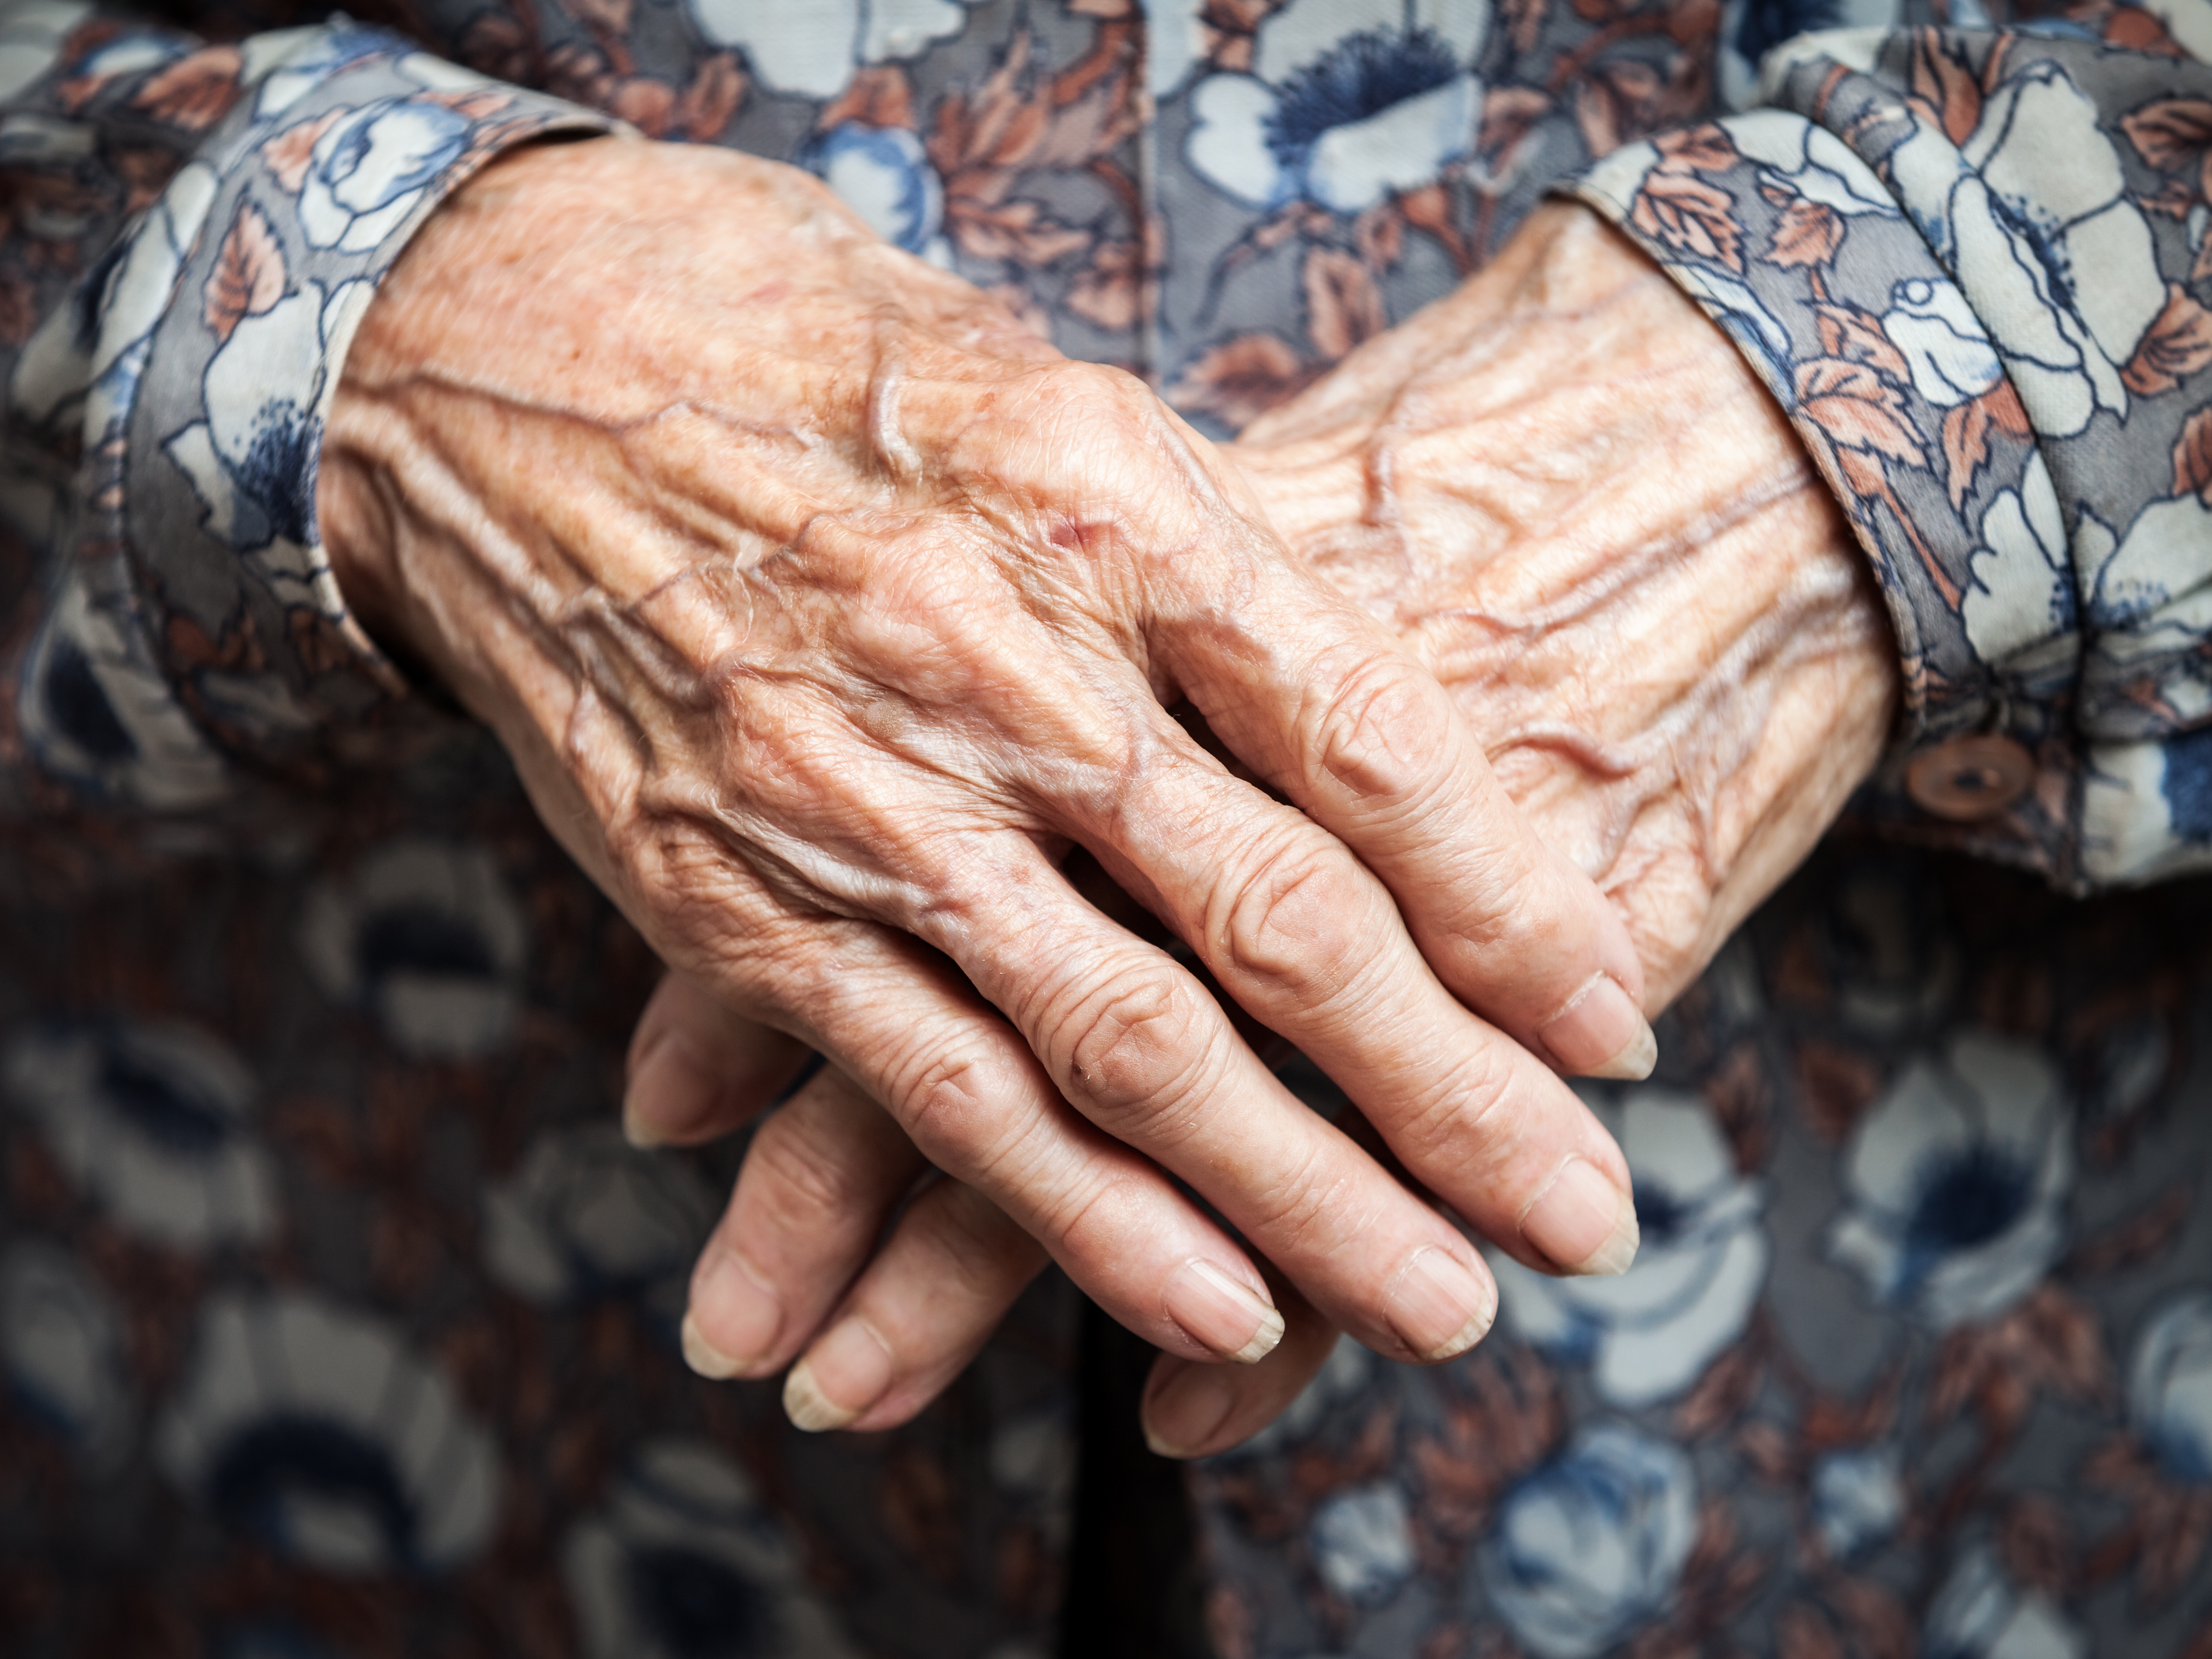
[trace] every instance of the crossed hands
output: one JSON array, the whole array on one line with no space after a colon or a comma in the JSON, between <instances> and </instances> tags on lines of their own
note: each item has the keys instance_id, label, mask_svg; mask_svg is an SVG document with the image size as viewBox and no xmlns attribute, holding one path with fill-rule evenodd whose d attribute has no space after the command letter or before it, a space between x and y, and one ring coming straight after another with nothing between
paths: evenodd
<instances>
[{"instance_id":1,"label":"crossed hands","mask_svg":"<svg viewBox=\"0 0 2212 1659\"><path fill-rule=\"evenodd\" d=\"M1062 359L984 295L880 243L804 174L725 152L608 140L514 154L449 201L389 276L353 348L326 437L318 503L335 568L370 628L438 676L504 740L544 821L672 967L633 1042L628 1127L640 1140L692 1143L743 1127L819 1051L830 1063L763 1123L693 1281L686 1353L709 1376L788 1374L785 1401L801 1427L886 1427L911 1416L957 1373L1047 1257L1162 1354L1145 1406L1154 1443L1190 1455L1235 1444L1287 1404L1341 1330L1402 1361L1449 1358L1488 1329L1496 1288L1462 1226L1543 1271L1620 1272L1637 1243L1626 1164L1559 1073L1642 1076L1655 1054L1646 1022L1808 849L1875 761L1895 696L1888 631L1832 500L1730 344L1642 257L1577 207L1545 208L1480 278L1363 349L1226 450L1208 445L1125 375ZM1272 1031L1328 1071L1357 1109L1333 1125L1290 1096L1254 1051Z\"/></svg>"}]
</instances>

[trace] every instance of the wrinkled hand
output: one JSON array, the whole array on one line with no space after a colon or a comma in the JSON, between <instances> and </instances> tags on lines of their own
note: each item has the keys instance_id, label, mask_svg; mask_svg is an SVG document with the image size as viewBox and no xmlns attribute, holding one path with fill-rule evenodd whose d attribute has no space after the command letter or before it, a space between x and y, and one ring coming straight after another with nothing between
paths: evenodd
<instances>
[{"instance_id":1,"label":"wrinkled hand","mask_svg":"<svg viewBox=\"0 0 2212 1659\"><path fill-rule=\"evenodd\" d=\"M884 246L804 173L724 152L610 139L516 154L459 192L408 248L362 324L326 434L319 507L339 580L372 629L440 676L502 738L544 820L663 956L717 1006L820 1048L837 1068L755 1155L792 1193L905 1189L922 1156L951 1176L908 1209L891 1249L965 1267L918 1295L1006 1297L1048 1251L1118 1319L1173 1354L1254 1360L1282 1329L1265 1281L1228 1232L1160 1173L1178 1175L1331 1319L1390 1355L1434 1360L1476 1340L1496 1306L1487 1268L1456 1228L1277 1083L1191 973L1080 898L1056 866L1079 844L1171 930L1236 1002L1337 1076L1417 1179L1522 1260L1565 1268L1617 1266L1634 1246L1625 1166L1608 1136L1547 1066L1648 1067L1635 954L1597 890L1527 829L1442 690L1375 624L1285 553L1237 473L1128 376L1065 361L979 291ZM720 1375L777 1369L817 1330L844 1279L810 1288L744 1224L726 1229L702 1266L687 1340L695 1364ZM852 1321L823 1336L848 1386L800 1410L821 1423L911 1409L933 1384L906 1364L907 1328ZM797 1237L811 1249L863 1253L882 1215L845 1218ZM1186 700L1264 789L1231 775L1166 712ZM659 1133L698 1133L684 1111L660 1111Z\"/></svg>"},{"instance_id":2,"label":"wrinkled hand","mask_svg":"<svg viewBox=\"0 0 2212 1659\"><path fill-rule=\"evenodd\" d=\"M1358 353L1231 447L1277 526L1330 583L1389 627L1450 690L1505 784L1546 836L1601 882L1635 937L1656 1007L1680 991L1746 914L1802 858L1876 759L1896 699L1894 648L1862 556L1784 417L1723 336L1626 240L1580 207L1543 208L1482 276ZM804 1137L869 1136L836 1115L866 1112L842 1080L826 1074L764 1126L722 1229L826 1303L852 1279L898 1188L838 1171L794 1202L785 1146ZM1001 1315L999 1285L902 1239L870 1261L839 1305L833 1331L868 1321L900 1354L905 1374L942 1381ZM1335 1340L1334 1324L1285 1291L1286 1340L1259 1365L1242 1371L1163 1356L1146 1397L1147 1427L1156 1443L1188 1455L1221 1449L1255 1431L1291 1398ZM641 1024L636 1055L673 1036L726 1084L714 1119L737 1121L760 1100L737 1080L760 1037L672 979ZM857 1399L834 1336L807 1357L802 1390ZM777 1224L836 1215L837 1243L771 1243ZM633 1109L653 1119L665 1099L647 1064L634 1073Z\"/></svg>"}]
</instances>

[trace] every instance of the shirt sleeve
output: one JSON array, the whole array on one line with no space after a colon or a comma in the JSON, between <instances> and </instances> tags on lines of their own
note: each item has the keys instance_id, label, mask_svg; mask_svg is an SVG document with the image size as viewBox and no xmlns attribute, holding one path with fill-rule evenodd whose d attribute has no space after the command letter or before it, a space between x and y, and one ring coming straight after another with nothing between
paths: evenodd
<instances>
[{"instance_id":1,"label":"shirt sleeve","mask_svg":"<svg viewBox=\"0 0 2212 1659\"><path fill-rule=\"evenodd\" d=\"M253 777L317 771L374 748L412 717L398 676L347 613L322 550L313 507L322 429L349 341L379 282L440 200L504 148L550 134L605 132L614 119L440 62L398 36L343 20L222 44L81 3L35 0L0 11L0 181L13 210L0 221L0 373L7 440L0 447L0 601L9 691L0 698L0 813L51 812L71 799L173 812L218 806Z\"/></svg>"},{"instance_id":2,"label":"shirt sleeve","mask_svg":"<svg viewBox=\"0 0 2212 1659\"><path fill-rule=\"evenodd\" d=\"M2212 0L2166 0L2160 13L2110 7L2100 29L1842 31L1802 36L1768 57L1759 109L1627 147L1595 165L1574 188L1636 239L1731 337L1788 412L1872 560L1900 646L1907 715L1899 741L1860 805L1892 830L2036 869L2077 892L2212 866Z\"/></svg>"}]
</instances>

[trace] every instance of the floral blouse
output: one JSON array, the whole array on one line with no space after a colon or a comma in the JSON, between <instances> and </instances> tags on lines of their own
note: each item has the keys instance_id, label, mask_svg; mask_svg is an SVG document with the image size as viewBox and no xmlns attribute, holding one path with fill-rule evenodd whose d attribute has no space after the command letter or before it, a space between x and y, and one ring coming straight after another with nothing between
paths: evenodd
<instances>
[{"instance_id":1,"label":"floral blouse","mask_svg":"<svg viewBox=\"0 0 2212 1659\"><path fill-rule=\"evenodd\" d=\"M1557 1659L1742 1653L1797 1659L2212 1659L2212 0L2084 0L2020 16L1952 0L392 0L369 22L257 0L151 7L0 3L0 1649L12 1655L1035 1658L1101 1650L1100 1606L1189 1592L1182 1650L1232 1659ZM447 192L507 146L617 126L787 159L818 173L886 237L1002 295L1073 355L1129 366L1203 427L1227 434L1480 264L1546 191L1569 189L1620 223L1729 333L1791 417L1866 546L1899 639L1907 707L1893 753L1840 831L1747 927L1664 1021L1655 1079L1589 1089L1634 1170L1644 1249L1620 1279L1551 1281L1498 1258L1500 1328L1460 1362L1400 1368L1346 1342L1278 1425L1165 1488L1196 1519L1187 1584L1085 1582L1101 1492L1131 1488L1084 1396L1100 1348L1063 1280L1042 1280L968 1375L906 1430L823 1439L788 1429L772 1388L692 1378L674 1341L688 1274L737 1154L633 1151L613 1127L623 1042L657 966L538 825L496 745L386 660L347 612L312 511L322 417L374 284ZM1293 1057L1285 1074L1322 1110L1332 1085Z\"/></svg>"}]
</instances>

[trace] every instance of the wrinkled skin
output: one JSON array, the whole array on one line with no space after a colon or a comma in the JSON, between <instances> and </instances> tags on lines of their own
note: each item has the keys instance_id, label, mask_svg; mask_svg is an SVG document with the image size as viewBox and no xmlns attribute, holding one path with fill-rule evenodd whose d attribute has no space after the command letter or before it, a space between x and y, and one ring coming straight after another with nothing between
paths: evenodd
<instances>
[{"instance_id":1,"label":"wrinkled skin","mask_svg":"<svg viewBox=\"0 0 2212 1659\"><path fill-rule=\"evenodd\" d=\"M1449 689L1503 781L1549 840L1597 878L1636 941L1654 1007L1669 1001L1814 842L1875 761L1896 703L1895 650L1863 558L1784 419L1724 337L1625 240L1579 206L1543 208L1482 276L1362 349L1230 449L1279 530L1328 582L1383 623ZM792 1392L877 1427L910 1410L916 1377L940 1385L1000 1316L1010 1275L976 1267L974 1250L912 1229L860 1270L878 1219L921 1167L890 1123L841 1078L825 1073L764 1123L694 1293L695 1309L710 1309L713 1265L741 1255L774 1284L787 1306L821 1311L826 1333L802 1360ZM672 977L647 1011L633 1049L632 1119L701 1136L752 1115L764 1036ZM1249 1370L1162 1357L1146 1395L1146 1428L1160 1449L1189 1455L1223 1449L1257 1431L1292 1398L1334 1341L1336 1325L1285 1288L1285 1340Z\"/></svg>"},{"instance_id":2,"label":"wrinkled skin","mask_svg":"<svg viewBox=\"0 0 2212 1659\"><path fill-rule=\"evenodd\" d=\"M1273 1079L1194 974L1083 899L1058 866L1079 846L1195 956L1234 1003L1332 1071L1413 1176L1500 1246L1546 1269L1619 1271L1636 1243L1626 1164L1554 1066L1640 1074L1650 1062L1639 963L1620 918L1510 805L1448 695L1384 629L1287 551L1239 473L1127 375L1063 360L984 295L882 244L805 174L726 152L612 139L520 151L460 190L414 240L366 315L330 420L318 490L324 537L348 596L373 632L442 680L502 738L546 823L706 1004L822 1050L836 1065L830 1162L755 1160L803 1195L896 1194L926 1159L949 1175L905 1212L890 1259L929 1268L894 1337L851 1321L816 1344L823 1375L870 1376L869 1422L917 1408L988 1330L971 1310L1002 1304L1048 1253L1121 1321L1184 1359L1256 1361L1279 1340L1283 1319L1240 1238L1328 1319L1399 1358L1445 1358L1488 1328L1496 1289L1468 1237L1352 1139L1308 1112ZM702 1265L687 1347L714 1374L772 1370L816 1334L847 1273L783 1291L786 1261L724 1239ZM863 1206L784 1247L862 1253L884 1209ZM857 1416L800 1370L793 1413L817 1427ZM665 1107L633 1126L687 1139L716 1126ZM1186 702L1244 776L1221 763L1169 711ZM1235 1236L1162 1173L1188 1180Z\"/></svg>"}]
</instances>

